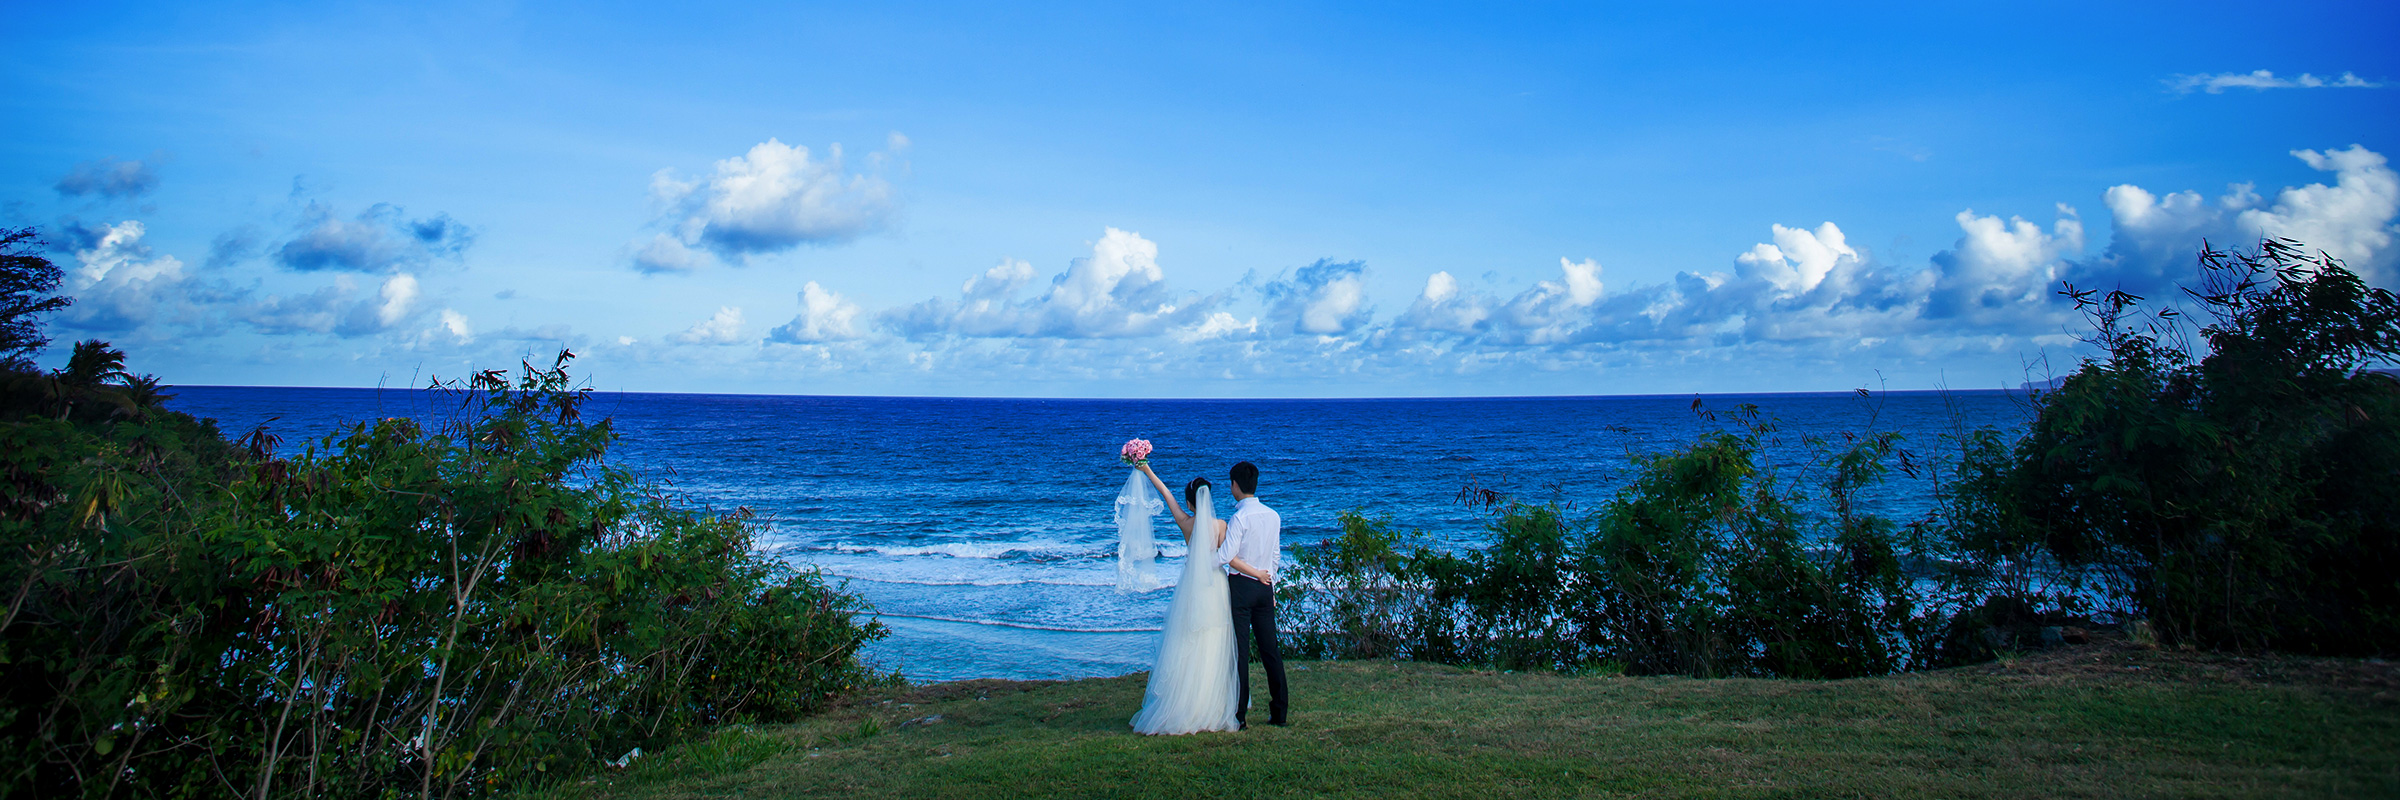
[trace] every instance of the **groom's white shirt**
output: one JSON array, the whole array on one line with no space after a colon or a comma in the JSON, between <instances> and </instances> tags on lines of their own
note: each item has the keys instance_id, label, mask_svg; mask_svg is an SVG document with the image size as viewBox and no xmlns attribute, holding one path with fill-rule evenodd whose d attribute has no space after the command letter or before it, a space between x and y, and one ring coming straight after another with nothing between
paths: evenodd
<instances>
[{"instance_id":1,"label":"groom's white shirt","mask_svg":"<svg viewBox=\"0 0 2400 800\"><path fill-rule=\"evenodd\" d=\"M1226 524L1226 537L1216 553L1216 561L1231 574L1230 561L1237 557L1249 565L1273 577L1278 575L1280 515L1253 496L1240 501Z\"/></svg>"}]
</instances>

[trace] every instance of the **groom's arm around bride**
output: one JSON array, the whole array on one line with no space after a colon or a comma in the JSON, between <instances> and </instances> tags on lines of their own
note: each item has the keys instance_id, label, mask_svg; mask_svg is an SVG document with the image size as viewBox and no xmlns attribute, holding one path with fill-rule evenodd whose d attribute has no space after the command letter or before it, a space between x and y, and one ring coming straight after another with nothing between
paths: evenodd
<instances>
[{"instance_id":1,"label":"groom's arm around bride","mask_svg":"<svg viewBox=\"0 0 2400 800\"><path fill-rule=\"evenodd\" d=\"M1249 669L1253 647L1266 672L1270 697L1270 724L1285 725L1290 697L1280 655L1272 585L1279 560L1280 515L1255 498L1259 476L1256 466L1247 461L1235 464L1230 473L1232 493L1239 503L1226 524L1226 533L1215 558L1230 570L1227 576L1233 628L1241 666L1237 719L1246 724L1249 690Z\"/></svg>"}]
</instances>

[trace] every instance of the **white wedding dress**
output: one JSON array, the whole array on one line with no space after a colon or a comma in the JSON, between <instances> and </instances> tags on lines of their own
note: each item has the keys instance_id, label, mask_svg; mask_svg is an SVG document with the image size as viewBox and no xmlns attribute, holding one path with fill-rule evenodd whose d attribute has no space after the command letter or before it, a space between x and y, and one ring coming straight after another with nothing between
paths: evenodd
<instances>
[{"instance_id":1,"label":"white wedding dress","mask_svg":"<svg viewBox=\"0 0 2400 800\"><path fill-rule=\"evenodd\" d=\"M1219 530L1208 488L1202 487L1194 500L1193 533L1188 539L1186 562L1167 614L1154 667L1150 673L1143 706L1130 723L1138 733L1163 735L1238 730L1236 701L1238 673L1227 580L1213 557Z\"/></svg>"}]
</instances>

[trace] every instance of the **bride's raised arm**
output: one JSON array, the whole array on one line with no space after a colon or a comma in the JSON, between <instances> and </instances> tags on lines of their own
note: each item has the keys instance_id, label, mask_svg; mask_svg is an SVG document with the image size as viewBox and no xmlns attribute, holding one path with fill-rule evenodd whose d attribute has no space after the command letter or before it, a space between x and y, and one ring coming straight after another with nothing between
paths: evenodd
<instances>
[{"instance_id":1,"label":"bride's raised arm","mask_svg":"<svg viewBox=\"0 0 2400 800\"><path fill-rule=\"evenodd\" d=\"M1166 505L1188 542L1192 532L1193 519L1181 506L1174 493L1169 490L1160 477L1156 475L1147 462L1143 461L1135 465L1151 482L1161 497L1165 499Z\"/></svg>"}]
</instances>

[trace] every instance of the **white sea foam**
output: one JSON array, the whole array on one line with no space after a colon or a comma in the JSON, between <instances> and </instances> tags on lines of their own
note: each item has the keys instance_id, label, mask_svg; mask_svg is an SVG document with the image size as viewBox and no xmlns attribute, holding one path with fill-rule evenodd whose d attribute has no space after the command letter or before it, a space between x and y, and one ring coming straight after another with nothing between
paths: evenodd
<instances>
[{"instance_id":1,"label":"white sea foam","mask_svg":"<svg viewBox=\"0 0 2400 800\"><path fill-rule=\"evenodd\" d=\"M970 586L985 587L1031 585L1086 587L1114 587L1113 575L1087 580L1019 578L995 578L952 580L903 578L841 573L836 571L835 576L853 579L881 583L927 586ZM1172 587L1173 583L1169 582L1164 586Z\"/></svg>"},{"instance_id":2,"label":"white sea foam","mask_svg":"<svg viewBox=\"0 0 2400 800\"><path fill-rule=\"evenodd\" d=\"M813 549L809 552L788 552L782 555L822 569L833 575L860 580L932 586L981 586L1048 585L1088 587L1114 587L1116 578L1113 559L1059 556L1056 551L1016 555L1024 549L998 543L986 549L965 549L974 555L954 555L955 546L844 547L839 549ZM1181 552L1166 560L1167 572L1180 564ZM894 555L894 550L915 552L909 555Z\"/></svg>"},{"instance_id":3,"label":"white sea foam","mask_svg":"<svg viewBox=\"0 0 2400 800\"><path fill-rule=\"evenodd\" d=\"M1113 549L1105 550L1090 544L1049 541L1020 541L1016 542L954 542L924 545L884 545L849 542L837 542L811 548L837 553L872 554L890 557L934 556L967 559L999 559L1011 557L1093 558L1113 557Z\"/></svg>"},{"instance_id":4,"label":"white sea foam","mask_svg":"<svg viewBox=\"0 0 2400 800\"><path fill-rule=\"evenodd\" d=\"M878 616L895 617L1018 629L1070 633L1114 634L1159 632L1163 629L1159 627L1090 628L1062 627L984 619L947 617L941 616L884 612Z\"/></svg>"}]
</instances>

